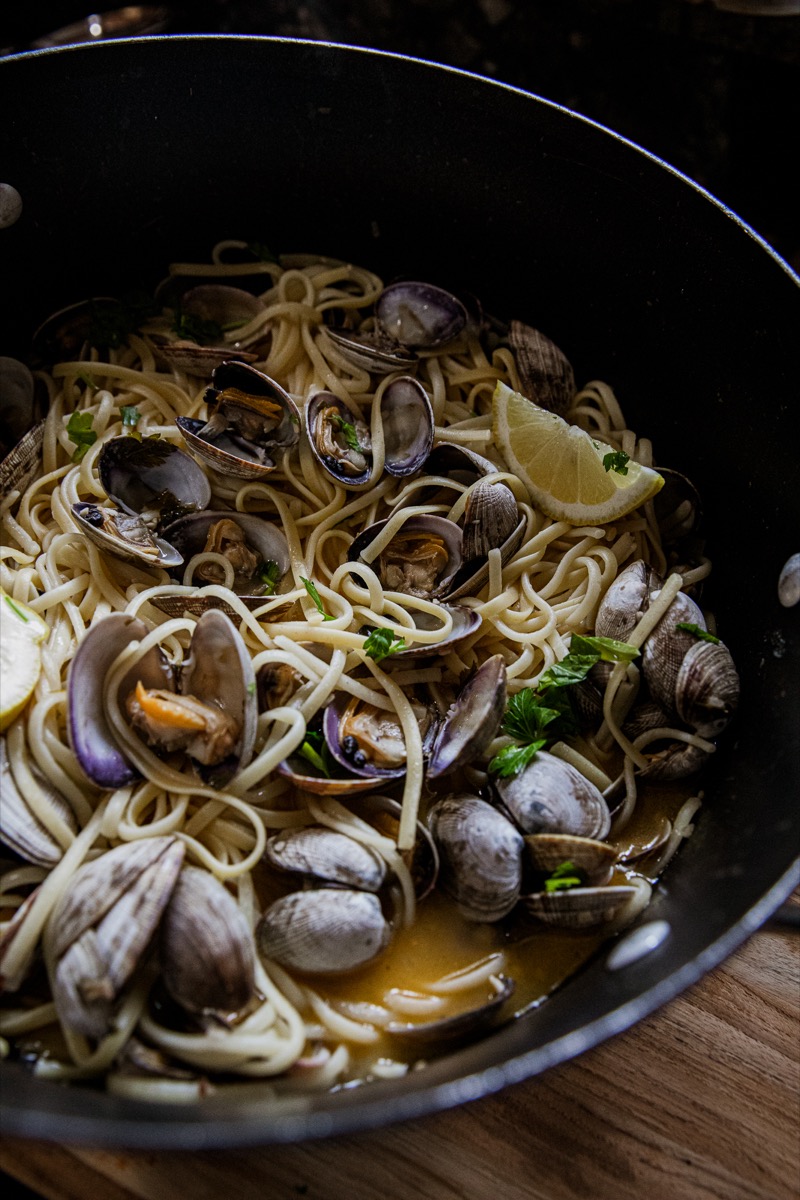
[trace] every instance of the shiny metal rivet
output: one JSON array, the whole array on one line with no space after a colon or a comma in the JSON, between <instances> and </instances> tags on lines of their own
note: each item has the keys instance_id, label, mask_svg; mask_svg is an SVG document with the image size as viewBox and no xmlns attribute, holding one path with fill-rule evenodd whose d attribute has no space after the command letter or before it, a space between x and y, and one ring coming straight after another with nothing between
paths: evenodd
<instances>
[{"instance_id":1,"label":"shiny metal rivet","mask_svg":"<svg viewBox=\"0 0 800 1200\"><path fill-rule=\"evenodd\" d=\"M624 936L611 950L606 960L606 967L610 970L618 970L630 965L650 953L663 943L671 932L670 923L664 920L656 920L642 925Z\"/></svg>"},{"instance_id":2,"label":"shiny metal rivet","mask_svg":"<svg viewBox=\"0 0 800 1200\"><path fill-rule=\"evenodd\" d=\"M787 561L780 574L778 585L778 596L781 604L785 607L792 607L800 603L800 553L792 555Z\"/></svg>"},{"instance_id":3,"label":"shiny metal rivet","mask_svg":"<svg viewBox=\"0 0 800 1200\"><path fill-rule=\"evenodd\" d=\"M0 182L0 229L8 228L17 222L22 212L22 199L18 191L12 185Z\"/></svg>"}]
</instances>

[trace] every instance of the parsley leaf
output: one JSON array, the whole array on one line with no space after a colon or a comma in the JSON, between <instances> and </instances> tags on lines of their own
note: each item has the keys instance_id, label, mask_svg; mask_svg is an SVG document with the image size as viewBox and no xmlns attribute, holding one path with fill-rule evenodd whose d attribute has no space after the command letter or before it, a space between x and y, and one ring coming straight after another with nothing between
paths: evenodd
<instances>
[{"instance_id":1,"label":"parsley leaf","mask_svg":"<svg viewBox=\"0 0 800 1200\"><path fill-rule=\"evenodd\" d=\"M720 644L720 639L708 631L703 629L695 623L677 623L674 629L692 634L700 640L707 641L713 644Z\"/></svg>"},{"instance_id":2,"label":"parsley leaf","mask_svg":"<svg viewBox=\"0 0 800 1200\"><path fill-rule=\"evenodd\" d=\"M266 560L259 569L258 574L258 578L265 586L262 594L267 595L272 595L281 577L279 564L273 560Z\"/></svg>"},{"instance_id":3,"label":"parsley leaf","mask_svg":"<svg viewBox=\"0 0 800 1200\"><path fill-rule=\"evenodd\" d=\"M341 416L337 415L331 419L336 423L337 428L341 430L348 448L359 453L364 453L364 448L359 442L355 425L346 421Z\"/></svg>"},{"instance_id":4,"label":"parsley leaf","mask_svg":"<svg viewBox=\"0 0 800 1200\"><path fill-rule=\"evenodd\" d=\"M141 433L137 430L137 426L142 414L136 406L124 405L120 408L123 428L128 431L129 435L141 442L142 437Z\"/></svg>"},{"instance_id":5,"label":"parsley leaf","mask_svg":"<svg viewBox=\"0 0 800 1200\"><path fill-rule=\"evenodd\" d=\"M606 472L613 471L624 476L628 474L628 469L627 464L630 460L630 456L623 451L615 451L606 454L603 458L603 466Z\"/></svg>"},{"instance_id":6,"label":"parsley leaf","mask_svg":"<svg viewBox=\"0 0 800 1200\"><path fill-rule=\"evenodd\" d=\"M221 325L215 321L206 319L190 312L186 312L178 305L174 314L172 329L180 338L193 341L201 345L223 341L223 332Z\"/></svg>"},{"instance_id":7,"label":"parsley leaf","mask_svg":"<svg viewBox=\"0 0 800 1200\"><path fill-rule=\"evenodd\" d=\"M541 737L543 729L560 715L559 710L542 706L535 690L531 688L526 688L510 698L502 726L503 732L521 742L529 742Z\"/></svg>"},{"instance_id":8,"label":"parsley leaf","mask_svg":"<svg viewBox=\"0 0 800 1200\"><path fill-rule=\"evenodd\" d=\"M97 434L93 427L93 417L91 413L85 412L80 412L76 410L70 416L66 429L69 439L77 446L72 456L72 461L76 463L81 461L89 448L97 439Z\"/></svg>"},{"instance_id":9,"label":"parsley leaf","mask_svg":"<svg viewBox=\"0 0 800 1200\"><path fill-rule=\"evenodd\" d=\"M404 648L406 643L404 638L395 636L392 630L388 628L378 628L371 631L364 644L363 649L367 656L378 662L390 655L396 653Z\"/></svg>"},{"instance_id":10,"label":"parsley leaf","mask_svg":"<svg viewBox=\"0 0 800 1200\"><path fill-rule=\"evenodd\" d=\"M301 581L319 613L323 616L324 620L332 620L335 618L327 613L318 591L314 583L306 578L301 577Z\"/></svg>"},{"instance_id":11,"label":"parsley leaf","mask_svg":"<svg viewBox=\"0 0 800 1200\"><path fill-rule=\"evenodd\" d=\"M321 732L307 730L305 739L296 752L298 756L303 758L313 766L326 778L331 778L332 770L332 765L329 753Z\"/></svg>"},{"instance_id":12,"label":"parsley leaf","mask_svg":"<svg viewBox=\"0 0 800 1200\"><path fill-rule=\"evenodd\" d=\"M544 890L549 893L582 886L584 881L579 871L571 861L567 860L560 864L544 882Z\"/></svg>"},{"instance_id":13,"label":"parsley leaf","mask_svg":"<svg viewBox=\"0 0 800 1200\"><path fill-rule=\"evenodd\" d=\"M575 634L571 637L569 658L574 654L581 655L588 655L593 653L599 656L599 660L609 662L630 662L639 655L638 649L627 643L609 638Z\"/></svg>"},{"instance_id":14,"label":"parsley leaf","mask_svg":"<svg viewBox=\"0 0 800 1200\"><path fill-rule=\"evenodd\" d=\"M546 745L547 739L542 738L525 745L510 745L505 747L494 756L490 762L488 769L490 773L496 774L501 778L507 778L517 775L532 761L538 751Z\"/></svg>"}]
</instances>

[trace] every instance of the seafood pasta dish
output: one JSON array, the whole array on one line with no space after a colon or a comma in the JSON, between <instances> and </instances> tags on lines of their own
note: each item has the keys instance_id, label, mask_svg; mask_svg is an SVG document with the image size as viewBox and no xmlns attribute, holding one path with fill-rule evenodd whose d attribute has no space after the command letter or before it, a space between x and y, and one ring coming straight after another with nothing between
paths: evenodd
<instances>
[{"instance_id":1,"label":"seafood pasta dish","mask_svg":"<svg viewBox=\"0 0 800 1200\"><path fill-rule=\"evenodd\" d=\"M53 315L34 333L29 363L1 360L0 382L30 407L30 427L2 461L0 832L2 856L0 1049L46 1079L85 1081L131 1097L193 1101L223 1089L328 1090L398 1076L540 1003L613 936L639 919L664 868L700 816L702 769L736 708L740 683L730 654L701 603L707 573L698 494L626 420L609 383L576 381L568 358L543 331L430 280L383 280L365 268L316 255L273 255L264 247L226 240L202 263L173 263L152 295L87 299Z\"/></svg>"}]
</instances>

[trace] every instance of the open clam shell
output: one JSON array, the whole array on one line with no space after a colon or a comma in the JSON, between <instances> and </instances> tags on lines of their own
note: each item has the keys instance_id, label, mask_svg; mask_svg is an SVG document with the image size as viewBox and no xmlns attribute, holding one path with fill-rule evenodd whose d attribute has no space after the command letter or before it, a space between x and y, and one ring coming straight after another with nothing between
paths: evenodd
<instances>
[{"instance_id":1,"label":"open clam shell","mask_svg":"<svg viewBox=\"0 0 800 1200\"><path fill-rule=\"evenodd\" d=\"M258 608L274 596L289 569L290 559L287 540L281 529L259 515L226 510L207 510L178 519L164 530L164 535L184 563L208 548L229 556L235 571L233 591L250 609ZM198 615L215 606L225 611L225 602L216 597L166 596L153 597L152 604L171 615L179 615L188 610ZM211 573L202 578L195 573L193 580L195 587L222 582L222 568L216 567L219 577ZM269 564L275 564L277 579L269 589L258 574ZM226 538L227 522L241 529L243 543ZM227 543L231 545L228 555L224 549Z\"/></svg>"},{"instance_id":2,"label":"open clam shell","mask_svg":"<svg viewBox=\"0 0 800 1200\"><path fill-rule=\"evenodd\" d=\"M448 1017L421 1022L407 1022L393 1021L385 1027L385 1032L404 1045L424 1047L442 1044L455 1044L467 1038L473 1039L494 1026L500 1017L504 1006L515 990L515 981L509 977L502 975L496 977L496 982L491 982L492 994L483 1002L464 1011Z\"/></svg>"},{"instance_id":3,"label":"open clam shell","mask_svg":"<svg viewBox=\"0 0 800 1200\"><path fill-rule=\"evenodd\" d=\"M277 382L247 363L230 360L217 365L212 374L212 383L205 393L210 418L205 422L179 416L176 422L179 431L194 454L220 474L243 479L263 478L277 468L270 451L295 445L299 437L300 414L293 400Z\"/></svg>"},{"instance_id":4,"label":"open clam shell","mask_svg":"<svg viewBox=\"0 0 800 1200\"><path fill-rule=\"evenodd\" d=\"M400 778L405 774L405 749L400 728L392 713L377 710L356 700L345 693L337 693L325 711L323 719L323 733L328 750L337 763L347 772L357 777L370 779L375 782ZM400 763L394 766L382 765L375 759Z\"/></svg>"},{"instance_id":5,"label":"open clam shell","mask_svg":"<svg viewBox=\"0 0 800 1200\"><path fill-rule=\"evenodd\" d=\"M583 929L601 925L611 921L619 915L625 906L637 893L637 888L629 885L612 885L603 887L572 888L558 891L534 893L522 898L528 912L546 924L569 929Z\"/></svg>"},{"instance_id":6,"label":"open clam shell","mask_svg":"<svg viewBox=\"0 0 800 1200\"><path fill-rule=\"evenodd\" d=\"M205 509L211 501L211 488L207 476L194 460L177 446L161 438L145 438L140 440L123 436L112 439L104 445L98 457L98 470L101 484L112 501L127 513L141 516L149 526L162 526L188 512Z\"/></svg>"},{"instance_id":7,"label":"open clam shell","mask_svg":"<svg viewBox=\"0 0 800 1200\"><path fill-rule=\"evenodd\" d=\"M460 692L441 726L434 742L427 770L427 779L434 779L450 773L474 760L487 748L499 729L505 709L506 699L506 667L501 655L493 655L479 668Z\"/></svg>"},{"instance_id":8,"label":"open clam shell","mask_svg":"<svg viewBox=\"0 0 800 1200\"><path fill-rule=\"evenodd\" d=\"M140 642L148 633L147 627L141 619L120 613L114 613L93 624L81 642L69 668L67 682L69 740L80 766L91 781L101 788L118 788L136 780L140 776L123 751L114 735L105 710L104 681L115 659L133 641ZM137 662L135 671L146 687L171 689L174 685L173 673L157 650ZM136 683L128 673L120 684L119 695L121 699Z\"/></svg>"},{"instance_id":9,"label":"open clam shell","mask_svg":"<svg viewBox=\"0 0 800 1200\"><path fill-rule=\"evenodd\" d=\"M369 430L357 408L345 402L331 392L322 390L312 395L307 402L304 411L305 427L312 452L322 468L341 486L352 488L364 487L370 480L372 469L372 454Z\"/></svg>"},{"instance_id":10,"label":"open clam shell","mask_svg":"<svg viewBox=\"0 0 800 1200\"><path fill-rule=\"evenodd\" d=\"M402 659L427 657L440 654L454 648L460 643L477 632L483 620L477 611L462 605L441 604L440 608L451 616L453 623L450 633L443 639L435 644L413 643L396 653L391 661L396 662ZM423 611L416 611L411 614L415 626L421 630L432 630L438 628L442 625L438 615Z\"/></svg>"},{"instance_id":11,"label":"open clam shell","mask_svg":"<svg viewBox=\"0 0 800 1200\"><path fill-rule=\"evenodd\" d=\"M586 885L599 886L609 883L617 857L617 851L606 842L564 834L533 834L525 837L529 863L537 872L549 876L568 861L580 872Z\"/></svg>"},{"instance_id":12,"label":"open clam shell","mask_svg":"<svg viewBox=\"0 0 800 1200\"><path fill-rule=\"evenodd\" d=\"M244 341L224 340L224 333L249 325L265 308L264 301L252 293L229 284L205 283L189 287L173 299L173 304L184 314L188 314L202 330L218 331L218 342L210 337L201 342L182 338L160 342L159 353L171 365L188 373L208 377L218 365L226 361L256 362L259 356L258 351L247 348L264 339L263 331L259 331Z\"/></svg>"},{"instance_id":13,"label":"open clam shell","mask_svg":"<svg viewBox=\"0 0 800 1200\"><path fill-rule=\"evenodd\" d=\"M348 551L349 561L365 561L377 571L385 589L436 599L448 594L453 580L462 563L462 530L453 522L443 517L432 515L409 516L390 541L378 554L370 553L372 544L387 525L388 520L380 521L370 526L355 538Z\"/></svg>"},{"instance_id":14,"label":"open clam shell","mask_svg":"<svg viewBox=\"0 0 800 1200\"><path fill-rule=\"evenodd\" d=\"M140 517L90 502L78 502L72 505L71 512L79 529L102 551L137 566L154 567L169 569L180 566L183 562L181 553L165 539L153 533Z\"/></svg>"},{"instance_id":15,"label":"open clam shell","mask_svg":"<svg viewBox=\"0 0 800 1200\"><path fill-rule=\"evenodd\" d=\"M462 332L468 322L468 313L463 303L455 296L441 288L419 281L399 281L386 287L376 302L375 313L381 329L403 347L414 349L432 349L450 342Z\"/></svg>"},{"instance_id":16,"label":"open clam shell","mask_svg":"<svg viewBox=\"0 0 800 1200\"><path fill-rule=\"evenodd\" d=\"M393 476L402 478L413 474L420 470L428 457L433 446L434 430L434 418L430 399L421 384L411 376L402 376L387 385L380 398L380 408L385 448L384 469Z\"/></svg>"}]
</instances>

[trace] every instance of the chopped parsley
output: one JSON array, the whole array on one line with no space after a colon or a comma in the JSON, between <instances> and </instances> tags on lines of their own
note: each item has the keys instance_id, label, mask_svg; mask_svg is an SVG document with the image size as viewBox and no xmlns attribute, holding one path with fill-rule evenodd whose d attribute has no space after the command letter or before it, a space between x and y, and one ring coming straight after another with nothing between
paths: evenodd
<instances>
[{"instance_id":1,"label":"chopped parsley","mask_svg":"<svg viewBox=\"0 0 800 1200\"><path fill-rule=\"evenodd\" d=\"M276 256L267 245L261 242L255 241L247 244L247 250L257 261L266 262L279 262Z\"/></svg>"},{"instance_id":2,"label":"chopped parsley","mask_svg":"<svg viewBox=\"0 0 800 1200\"><path fill-rule=\"evenodd\" d=\"M560 864L551 875L544 880L544 890L549 893L582 886L584 881L581 874L571 861L567 860Z\"/></svg>"},{"instance_id":3,"label":"chopped parsley","mask_svg":"<svg viewBox=\"0 0 800 1200\"><path fill-rule=\"evenodd\" d=\"M489 763L489 772L506 779L518 774L535 758L537 752L553 742L575 733L577 725L568 688L584 680L594 665L599 661L629 662L640 653L634 646L613 639L575 634L571 639L569 652L559 663L555 663L541 675L536 688L524 688L509 699L501 728L502 733L514 739L514 743L502 748Z\"/></svg>"},{"instance_id":4,"label":"chopped parsley","mask_svg":"<svg viewBox=\"0 0 800 1200\"><path fill-rule=\"evenodd\" d=\"M359 442L355 425L344 420L340 415L336 415L331 419L336 423L336 427L342 432L346 443L349 449L359 453L364 453L364 448Z\"/></svg>"},{"instance_id":5,"label":"chopped parsley","mask_svg":"<svg viewBox=\"0 0 800 1200\"><path fill-rule=\"evenodd\" d=\"M127 431L129 435L141 442L142 436L137 427L141 414L139 410L136 406L128 405L123 405L120 409L123 428Z\"/></svg>"},{"instance_id":6,"label":"chopped parsley","mask_svg":"<svg viewBox=\"0 0 800 1200\"><path fill-rule=\"evenodd\" d=\"M401 637L396 637L392 630L388 628L377 628L371 632L364 643L363 648L367 656L371 658L376 662L380 662L386 657L403 649L406 644L405 639Z\"/></svg>"},{"instance_id":7,"label":"chopped parsley","mask_svg":"<svg viewBox=\"0 0 800 1200\"><path fill-rule=\"evenodd\" d=\"M93 428L93 418L92 413L75 411L70 415L66 428L69 439L75 444L76 448L72 456L72 461L76 463L81 461L91 445L95 444L98 434Z\"/></svg>"},{"instance_id":8,"label":"chopped parsley","mask_svg":"<svg viewBox=\"0 0 800 1200\"><path fill-rule=\"evenodd\" d=\"M603 458L603 466L606 472L613 471L624 476L628 474L628 467L627 465L630 460L630 456L623 451L614 451L606 454Z\"/></svg>"},{"instance_id":9,"label":"chopped parsley","mask_svg":"<svg viewBox=\"0 0 800 1200\"><path fill-rule=\"evenodd\" d=\"M218 322L206 319L190 312L185 312L179 304L174 313L172 329L182 339L189 340L201 345L221 342L223 338L223 329Z\"/></svg>"},{"instance_id":10,"label":"chopped parsley","mask_svg":"<svg viewBox=\"0 0 800 1200\"><path fill-rule=\"evenodd\" d=\"M264 585L263 595L272 595L281 577L281 573L279 565L275 560L266 560L259 569L258 573L258 577Z\"/></svg>"},{"instance_id":11,"label":"chopped parsley","mask_svg":"<svg viewBox=\"0 0 800 1200\"><path fill-rule=\"evenodd\" d=\"M674 627L678 631L683 631L693 635L700 640L709 642L713 644L720 644L720 639L713 634L694 623L679 623Z\"/></svg>"},{"instance_id":12,"label":"chopped parsley","mask_svg":"<svg viewBox=\"0 0 800 1200\"><path fill-rule=\"evenodd\" d=\"M326 621L335 619L334 617L327 613L322 600L314 583L306 578L301 577L301 581L318 611Z\"/></svg>"},{"instance_id":13,"label":"chopped parsley","mask_svg":"<svg viewBox=\"0 0 800 1200\"><path fill-rule=\"evenodd\" d=\"M305 739L297 751L298 756L302 757L318 770L326 778L331 778L333 765L327 746L321 733L307 730Z\"/></svg>"}]
</instances>

